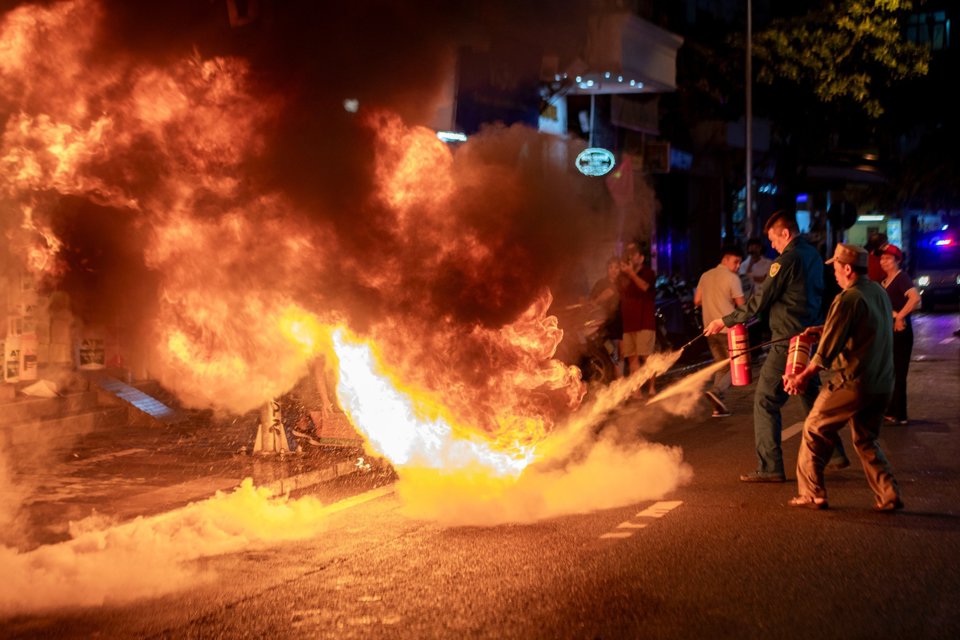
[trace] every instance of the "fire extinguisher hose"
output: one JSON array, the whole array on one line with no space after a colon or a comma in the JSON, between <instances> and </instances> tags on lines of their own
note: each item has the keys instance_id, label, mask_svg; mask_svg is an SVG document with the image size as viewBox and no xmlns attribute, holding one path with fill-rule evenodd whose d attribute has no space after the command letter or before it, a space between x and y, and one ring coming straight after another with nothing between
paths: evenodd
<instances>
[{"instance_id":1,"label":"fire extinguisher hose","mask_svg":"<svg viewBox=\"0 0 960 640\"><path fill-rule=\"evenodd\" d=\"M751 352L774 344L783 342L791 340L792 336L790 337L773 340L759 344L753 347L738 351L735 353L730 353L730 358L740 356Z\"/></svg>"},{"instance_id":2,"label":"fire extinguisher hose","mask_svg":"<svg viewBox=\"0 0 960 640\"><path fill-rule=\"evenodd\" d=\"M791 340L793 336L784 338L768 341L746 349L729 354L731 358L745 354L774 344ZM701 333L679 348L679 351L683 351L699 339L705 336L705 333Z\"/></svg>"}]
</instances>

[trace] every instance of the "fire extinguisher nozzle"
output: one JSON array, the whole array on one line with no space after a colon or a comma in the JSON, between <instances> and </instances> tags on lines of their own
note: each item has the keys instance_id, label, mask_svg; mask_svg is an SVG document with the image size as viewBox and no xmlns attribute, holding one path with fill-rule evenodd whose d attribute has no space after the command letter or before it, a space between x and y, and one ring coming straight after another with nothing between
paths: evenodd
<instances>
[{"instance_id":1,"label":"fire extinguisher nozzle","mask_svg":"<svg viewBox=\"0 0 960 640\"><path fill-rule=\"evenodd\" d=\"M679 351L683 351L684 350L695 342L700 338L705 336L705 332L702 332L685 344L681 347L680 347Z\"/></svg>"}]
</instances>

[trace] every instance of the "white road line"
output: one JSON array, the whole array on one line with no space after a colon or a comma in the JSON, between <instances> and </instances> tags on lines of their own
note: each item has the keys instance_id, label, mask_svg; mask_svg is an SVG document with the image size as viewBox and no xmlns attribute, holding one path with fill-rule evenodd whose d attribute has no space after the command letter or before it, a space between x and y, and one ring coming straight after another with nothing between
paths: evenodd
<instances>
[{"instance_id":1,"label":"white road line","mask_svg":"<svg viewBox=\"0 0 960 640\"><path fill-rule=\"evenodd\" d=\"M607 532L599 536L602 539L622 539L630 537L638 530L648 527L650 522L635 522L628 520L617 525L614 531ZM652 505L646 509L636 514L633 518L660 518L681 505L683 501L661 501Z\"/></svg>"},{"instance_id":2,"label":"white road line","mask_svg":"<svg viewBox=\"0 0 960 640\"><path fill-rule=\"evenodd\" d=\"M643 511L638 513L635 517L649 517L658 518L662 517L672 510L681 505L683 501L662 501L654 504Z\"/></svg>"},{"instance_id":3,"label":"white road line","mask_svg":"<svg viewBox=\"0 0 960 640\"><path fill-rule=\"evenodd\" d=\"M608 532L610 533L605 533L600 536L600 539L619 539L628 538L634 534L631 532Z\"/></svg>"},{"instance_id":4,"label":"white road line","mask_svg":"<svg viewBox=\"0 0 960 640\"><path fill-rule=\"evenodd\" d=\"M803 426L803 422L798 422L783 430L781 436L781 440L784 441L802 432Z\"/></svg>"}]
</instances>

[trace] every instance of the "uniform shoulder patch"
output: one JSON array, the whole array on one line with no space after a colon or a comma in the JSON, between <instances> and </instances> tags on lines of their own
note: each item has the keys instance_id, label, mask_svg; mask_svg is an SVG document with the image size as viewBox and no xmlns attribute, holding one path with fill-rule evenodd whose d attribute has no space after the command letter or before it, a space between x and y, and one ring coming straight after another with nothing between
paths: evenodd
<instances>
[{"instance_id":1,"label":"uniform shoulder patch","mask_svg":"<svg viewBox=\"0 0 960 640\"><path fill-rule=\"evenodd\" d=\"M769 271L769 276L772 277L776 276L779 271L781 266L779 262L775 262L771 264Z\"/></svg>"}]
</instances>

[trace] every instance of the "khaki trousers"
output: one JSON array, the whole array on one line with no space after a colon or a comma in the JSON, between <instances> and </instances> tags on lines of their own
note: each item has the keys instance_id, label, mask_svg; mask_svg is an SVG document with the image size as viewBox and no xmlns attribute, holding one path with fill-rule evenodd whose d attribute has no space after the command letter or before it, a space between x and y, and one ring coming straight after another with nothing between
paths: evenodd
<instances>
[{"instance_id":1,"label":"khaki trousers","mask_svg":"<svg viewBox=\"0 0 960 640\"><path fill-rule=\"evenodd\" d=\"M837 433L844 425L850 425L853 444L862 465L868 483L875 495L878 506L891 504L899 499L899 489L890 466L877 441L891 393L870 394L862 393L857 388L836 387L832 382L821 391L804 423L803 436L797 464L798 495L825 499L824 468L830 456Z\"/></svg>"}]
</instances>

